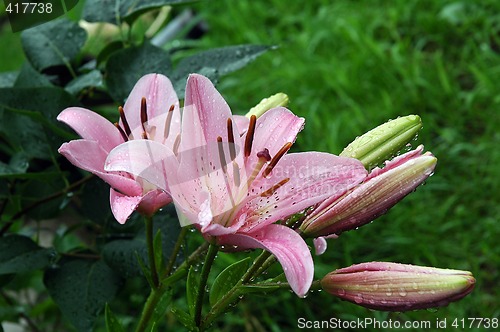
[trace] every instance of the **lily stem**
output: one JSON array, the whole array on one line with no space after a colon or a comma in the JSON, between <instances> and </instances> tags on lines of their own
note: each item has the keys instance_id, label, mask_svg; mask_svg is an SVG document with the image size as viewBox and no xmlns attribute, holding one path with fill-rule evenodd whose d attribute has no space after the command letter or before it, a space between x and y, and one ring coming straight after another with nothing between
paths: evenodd
<instances>
[{"instance_id":1,"label":"lily stem","mask_svg":"<svg viewBox=\"0 0 500 332\"><path fill-rule=\"evenodd\" d=\"M181 248L186 236L188 232L188 227L182 227L179 236L178 236L170 257L166 267L161 276L163 278L162 279L168 276L172 271L176 261L179 252Z\"/></svg>"},{"instance_id":2,"label":"lily stem","mask_svg":"<svg viewBox=\"0 0 500 332\"><path fill-rule=\"evenodd\" d=\"M153 241L153 220L151 216L145 216L146 236L146 240L148 251L148 256L151 273L151 278L153 285L155 289L159 288L159 278L156 265Z\"/></svg>"},{"instance_id":3,"label":"lily stem","mask_svg":"<svg viewBox=\"0 0 500 332\"><path fill-rule=\"evenodd\" d=\"M214 244L210 244L208 250L203 267L201 273L201 277L199 285L198 292L195 304L194 323L195 321L196 326L200 327L201 323L201 319L203 302L205 291L210 270L218 251L218 246Z\"/></svg>"}]
</instances>

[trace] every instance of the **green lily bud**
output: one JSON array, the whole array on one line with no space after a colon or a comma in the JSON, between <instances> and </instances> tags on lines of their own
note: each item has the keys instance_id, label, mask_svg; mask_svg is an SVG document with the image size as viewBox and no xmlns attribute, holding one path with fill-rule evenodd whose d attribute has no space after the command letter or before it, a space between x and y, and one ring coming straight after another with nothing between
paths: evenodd
<instances>
[{"instance_id":1,"label":"green lily bud","mask_svg":"<svg viewBox=\"0 0 500 332\"><path fill-rule=\"evenodd\" d=\"M262 99L258 104L249 110L249 111L245 116L249 118L254 114L258 119L262 115L267 111L273 108L278 107L285 107L289 104L289 99L287 95L283 93L278 93L267 98Z\"/></svg>"},{"instance_id":2,"label":"green lily bud","mask_svg":"<svg viewBox=\"0 0 500 332\"><path fill-rule=\"evenodd\" d=\"M398 117L397 119L391 120L381 125L358 137L341 152L340 156L354 158L360 160L367 169L371 169L384 161L389 159L415 137L418 132L422 127L422 123L420 117L416 115L410 115L403 117Z\"/></svg>"},{"instance_id":3,"label":"green lily bud","mask_svg":"<svg viewBox=\"0 0 500 332\"><path fill-rule=\"evenodd\" d=\"M471 292L474 288L475 280L470 272L465 271L382 262L371 262L354 265L331 272L321 280L322 288L333 295L361 306L376 310L393 311L405 311L443 306L461 299Z\"/></svg>"}]
</instances>

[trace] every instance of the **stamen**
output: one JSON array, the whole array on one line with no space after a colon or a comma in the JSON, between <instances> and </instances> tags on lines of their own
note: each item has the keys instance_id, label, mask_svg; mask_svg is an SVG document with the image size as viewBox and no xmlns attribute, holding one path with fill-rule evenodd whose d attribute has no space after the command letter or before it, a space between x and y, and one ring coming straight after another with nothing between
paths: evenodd
<instances>
[{"instance_id":1,"label":"stamen","mask_svg":"<svg viewBox=\"0 0 500 332\"><path fill-rule=\"evenodd\" d=\"M266 177L270 174L272 170L283 156L290 148L293 144L291 142L287 142L275 155L267 166L263 173L263 176Z\"/></svg>"},{"instance_id":2,"label":"stamen","mask_svg":"<svg viewBox=\"0 0 500 332\"><path fill-rule=\"evenodd\" d=\"M175 106L172 104L169 109L165 123L164 135L164 139L167 139L169 135L171 122L173 114L173 109L174 111Z\"/></svg>"},{"instance_id":3,"label":"stamen","mask_svg":"<svg viewBox=\"0 0 500 332\"><path fill-rule=\"evenodd\" d=\"M239 168L238 164L234 161L233 162L233 181L236 187L239 187L241 183L241 179L240 175Z\"/></svg>"},{"instance_id":4,"label":"stamen","mask_svg":"<svg viewBox=\"0 0 500 332\"><path fill-rule=\"evenodd\" d=\"M276 191L278 189L288 182L289 182L290 178L285 178L269 189L260 194L260 196L265 197L269 197L273 195Z\"/></svg>"},{"instance_id":5,"label":"stamen","mask_svg":"<svg viewBox=\"0 0 500 332\"><path fill-rule=\"evenodd\" d=\"M222 137L218 136L217 138L218 146L219 157L222 169L224 173L227 173L226 162L225 156L222 143Z\"/></svg>"},{"instance_id":6,"label":"stamen","mask_svg":"<svg viewBox=\"0 0 500 332\"><path fill-rule=\"evenodd\" d=\"M230 156L231 160L235 160L236 156L236 152L235 148L233 131L233 127L231 118L228 118L227 121L227 127L228 137Z\"/></svg>"},{"instance_id":7,"label":"stamen","mask_svg":"<svg viewBox=\"0 0 500 332\"><path fill-rule=\"evenodd\" d=\"M246 157L250 156L254 137L256 123L256 119L257 119L255 115L250 116L250 120L245 141L244 153L245 157Z\"/></svg>"},{"instance_id":8,"label":"stamen","mask_svg":"<svg viewBox=\"0 0 500 332\"><path fill-rule=\"evenodd\" d=\"M125 142L129 141L128 140L128 138L126 134L122 128L121 128L117 122L113 124L115 125L115 126L119 131L121 135Z\"/></svg>"},{"instance_id":9,"label":"stamen","mask_svg":"<svg viewBox=\"0 0 500 332\"><path fill-rule=\"evenodd\" d=\"M148 120L147 111L147 106L146 99L144 96L141 100L141 115L140 113L141 119L141 123L143 131L142 136L145 140L146 139L148 138L147 133L147 129L146 131L145 124L146 124Z\"/></svg>"},{"instance_id":10,"label":"stamen","mask_svg":"<svg viewBox=\"0 0 500 332\"><path fill-rule=\"evenodd\" d=\"M131 131L128 123L126 119L126 117L122 106L119 106L119 110L120 118L121 119L123 124L124 130L127 136L129 136L131 135Z\"/></svg>"},{"instance_id":11,"label":"stamen","mask_svg":"<svg viewBox=\"0 0 500 332\"><path fill-rule=\"evenodd\" d=\"M180 134L177 134L177 135L174 142L173 147L173 151L176 157L178 154L178 150L180 145L181 139Z\"/></svg>"}]
</instances>

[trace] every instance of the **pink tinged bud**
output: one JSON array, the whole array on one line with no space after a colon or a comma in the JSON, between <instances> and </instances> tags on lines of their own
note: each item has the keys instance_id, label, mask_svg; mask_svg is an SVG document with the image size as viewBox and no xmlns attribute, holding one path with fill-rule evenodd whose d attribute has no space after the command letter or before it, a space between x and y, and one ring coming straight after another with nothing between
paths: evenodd
<instances>
[{"instance_id":1,"label":"pink tinged bud","mask_svg":"<svg viewBox=\"0 0 500 332\"><path fill-rule=\"evenodd\" d=\"M372 262L359 264L333 271L325 276L321 281L322 288L337 297L370 309L389 311L405 311L443 306L447 305L451 302L459 300L469 294L474 288L475 280L471 273L466 271L417 266L394 263Z\"/></svg>"},{"instance_id":2,"label":"pink tinged bud","mask_svg":"<svg viewBox=\"0 0 500 332\"><path fill-rule=\"evenodd\" d=\"M301 229L306 236L311 237L326 236L332 234L338 234L361 226L373 220L384 213L411 192L428 178L433 173L437 160L431 153L422 154L423 146L419 146L416 150L411 151L387 163L383 169L376 168L370 173L366 180L341 198L326 200L314 209L302 224Z\"/></svg>"}]
</instances>

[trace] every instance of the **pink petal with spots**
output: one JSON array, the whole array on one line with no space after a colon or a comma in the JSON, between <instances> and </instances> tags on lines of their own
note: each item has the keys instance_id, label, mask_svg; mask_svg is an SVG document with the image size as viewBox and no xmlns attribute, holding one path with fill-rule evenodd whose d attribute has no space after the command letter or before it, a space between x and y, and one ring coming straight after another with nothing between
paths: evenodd
<instances>
[{"instance_id":1,"label":"pink petal with spots","mask_svg":"<svg viewBox=\"0 0 500 332\"><path fill-rule=\"evenodd\" d=\"M273 224L257 232L249 233L241 233L218 237L219 245L228 245L237 246L242 249L247 248L261 248L270 252L275 256L282 266L289 284L293 291L300 297L304 297L309 289L313 279L314 268L311 254L307 245L297 232L287 227L280 225Z\"/></svg>"}]
</instances>

